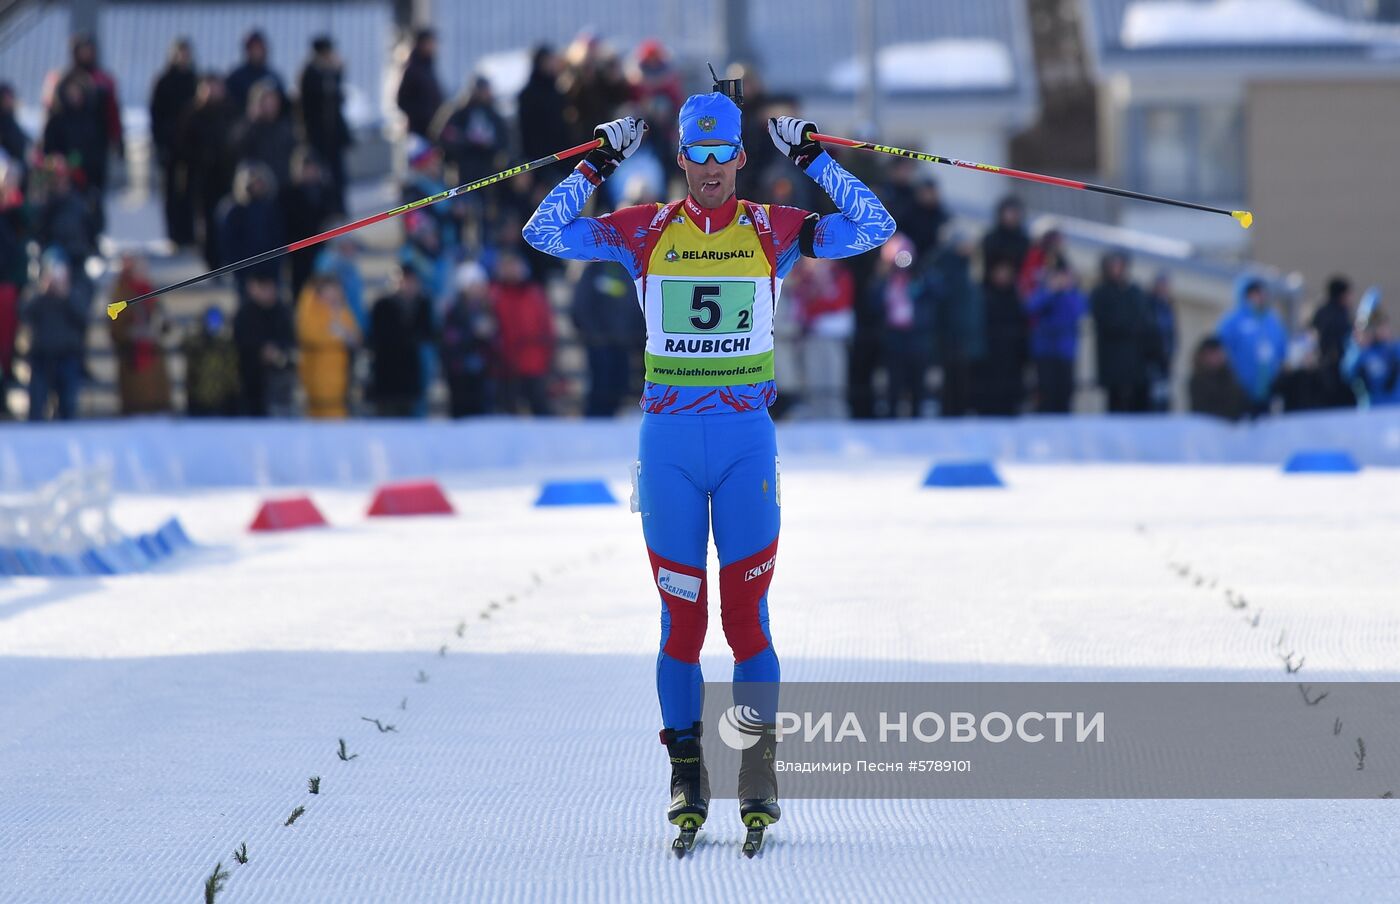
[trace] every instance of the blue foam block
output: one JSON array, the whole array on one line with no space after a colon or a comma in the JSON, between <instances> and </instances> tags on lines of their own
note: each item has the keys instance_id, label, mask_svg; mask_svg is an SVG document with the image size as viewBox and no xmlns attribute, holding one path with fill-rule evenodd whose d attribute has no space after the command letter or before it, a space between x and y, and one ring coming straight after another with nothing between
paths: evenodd
<instances>
[{"instance_id":1,"label":"blue foam block","mask_svg":"<svg viewBox=\"0 0 1400 904\"><path fill-rule=\"evenodd\" d=\"M534 504L538 506L600 505L614 505L617 501L603 480L579 480L577 481L548 481L542 487L539 495Z\"/></svg>"},{"instance_id":2,"label":"blue foam block","mask_svg":"<svg viewBox=\"0 0 1400 904\"><path fill-rule=\"evenodd\" d=\"M155 533L144 533L137 538L137 544L153 563L162 560L169 556L169 549L159 539Z\"/></svg>"},{"instance_id":3,"label":"blue foam block","mask_svg":"<svg viewBox=\"0 0 1400 904\"><path fill-rule=\"evenodd\" d=\"M960 462L942 462L935 464L928 474L923 485L927 487L950 488L989 487L1004 487L1003 483L992 464L987 461L964 461Z\"/></svg>"},{"instance_id":4,"label":"blue foam block","mask_svg":"<svg viewBox=\"0 0 1400 904\"><path fill-rule=\"evenodd\" d=\"M19 564L19 573L34 576L39 576L48 574L50 570L46 559L33 548L16 548L13 552Z\"/></svg>"},{"instance_id":5,"label":"blue foam block","mask_svg":"<svg viewBox=\"0 0 1400 904\"><path fill-rule=\"evenodd\" d=\"M154 559L142 545L133 537L123 537L119 544L122 551L129 563L128 571L143 571L153 563Z\"/></svg>"},{"instance_id":6,"label":"blue foam block","mask_svg":"<svg viewBox=\"0 0 1400 904\"><path fill-rule=\"evenodd\" d=\"M1362 468L1348 451L1337 449L1319 449L1317 450L1301 450L1293 454L1284 465L1284 473L1358 473Z\"/></svg>"},{"instance_id":7,"label":"blue foam block","mask_svg":"<svg viewBox=\"0 0 1400 904\"><path fill-rule=\"evenodd\" d=\"M53 554L48 557L51 565L51 573L57 576L73 577L88 574L87 570L78 556L59 554Z\"/></svg>"},{"instance_id":8,"label":"blue foam block","mask_svg":"<svg viewBox=\"0 0 1400 904\"><path fill-rule=\"evenodd\" d=\"M180 549L193 547L193 543L188 536L177 518L172 518L158 529L157 533L172 551Z\"/></svg>"},{"instance_id":9,"label":"blue foam block","mask_svg":"<svg viewBox=\"0 0 1400 904\"><path fill-rule=\"evenodd\" d=\"M94 575L112 575L120 573L116 563L104 556L105 549L95 548L90 548L81 555L80 559L87 573Z\"/></svg>"}]
</instances>

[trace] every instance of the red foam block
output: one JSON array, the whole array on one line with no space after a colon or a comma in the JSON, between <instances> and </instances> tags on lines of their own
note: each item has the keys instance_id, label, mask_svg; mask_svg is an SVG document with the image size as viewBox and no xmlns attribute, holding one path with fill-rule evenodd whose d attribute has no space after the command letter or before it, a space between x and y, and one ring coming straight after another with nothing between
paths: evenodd
<instances>
[{"instance_id":1,"label":"red foam block","mask_svg":"<svg viewBox=\"0 0 1400 904\"><path fill-rule=\"evenodd\" d=\"M439 514L454 514L454 510L439 484L433 479L386 484L377 490L368 513L371 516Z\"/></svg>"},{"instance_id":2,"label":"red foam block","mask_svg":"<svg viewBox=\"0 0 1400 904\"><path fill-rule=\"evenodd\" d=\"M325 526L327 522L312 500L307 496L298 496L264 501L249 529L254 532L287 530L313 526Z\"/></svg>"}]
</instances>

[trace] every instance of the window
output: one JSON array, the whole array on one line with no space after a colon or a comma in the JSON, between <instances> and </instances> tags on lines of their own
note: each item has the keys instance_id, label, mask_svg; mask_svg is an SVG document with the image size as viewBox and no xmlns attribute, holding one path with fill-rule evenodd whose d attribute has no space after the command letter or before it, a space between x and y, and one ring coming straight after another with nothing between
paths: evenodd
<instances>
[{"instance_id":1,"label":"window","mask_svg":"<svg viewBox=\"0 0 1400 904\"><path fill-rule=\"evenodd\" d=\"M1235 106L1150 105L1131 109L1128 118L1128 176L1135 190L1201 202L1242 200L1244 192L1242 114Z\"/></svg>"}]
</instances>

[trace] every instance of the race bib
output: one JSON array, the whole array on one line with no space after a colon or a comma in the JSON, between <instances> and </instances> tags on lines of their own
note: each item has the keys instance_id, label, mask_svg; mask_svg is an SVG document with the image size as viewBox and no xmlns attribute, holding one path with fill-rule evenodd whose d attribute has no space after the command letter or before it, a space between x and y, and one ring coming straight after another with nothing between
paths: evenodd
<instances>
[{"instance_id":1,"label":"race bib","mask_svg":"<svg viewBox=\"0 0 1400 904\"><path fill-rule=\"evenodd\" d=\"M754 329L755 282L751 280L681 280L668 278L661 283L662 295L662 328L665 333L713 335L722 334L749 333Z\"/></svg>"}]
</instances>

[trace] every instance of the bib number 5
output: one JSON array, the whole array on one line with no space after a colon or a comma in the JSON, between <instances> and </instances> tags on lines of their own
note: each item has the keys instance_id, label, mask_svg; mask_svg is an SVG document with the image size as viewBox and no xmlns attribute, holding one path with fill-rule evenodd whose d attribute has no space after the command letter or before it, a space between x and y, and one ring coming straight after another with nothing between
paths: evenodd
<instances>
[{"instance_id":1,"label":"bib number 5","mask_svg":"<svg viewBox=\"0 0 1400 904\"><path fill-rule=\"evenodd\" d=\"M722 309L717 299L720 293L720 287L716 285L695 285L692 290L691 311L695 312L695 316L691 316L690 323L695 329L707 331L715 328L721 319Z\"/></svg>"}]
</instances>

